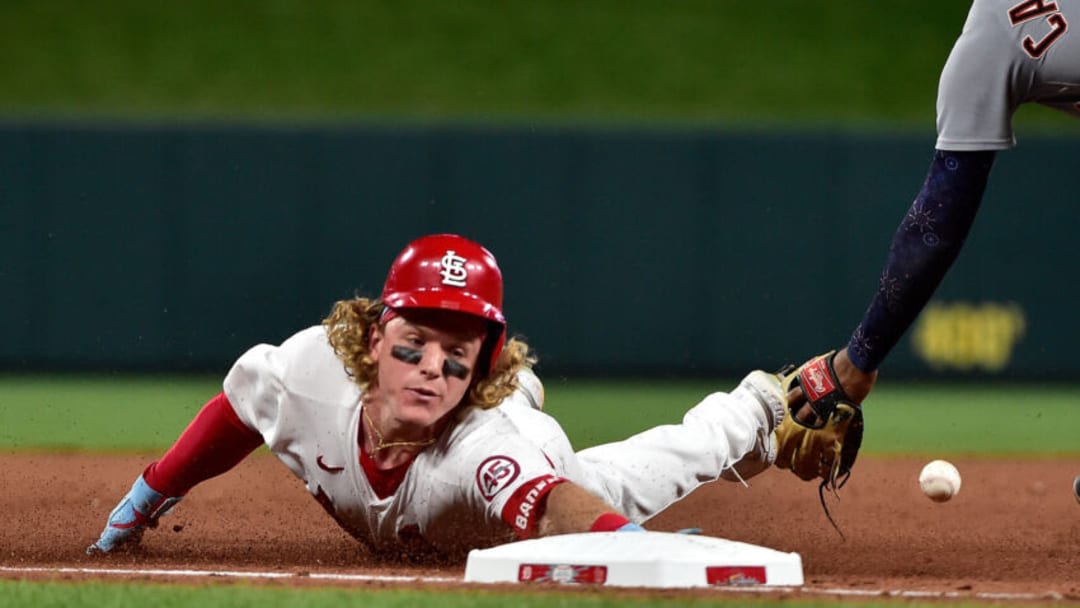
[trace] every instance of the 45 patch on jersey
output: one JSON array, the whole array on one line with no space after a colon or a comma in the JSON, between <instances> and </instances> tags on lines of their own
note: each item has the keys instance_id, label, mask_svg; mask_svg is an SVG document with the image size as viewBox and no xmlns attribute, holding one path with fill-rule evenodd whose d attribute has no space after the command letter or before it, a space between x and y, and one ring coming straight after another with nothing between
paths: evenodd
<instances>
[{"instance_id":1,"label":"45 patch on jersey","mask_svg":"<svg viewBox=\"0 0 1080 608\"><path fill-rule=\"evenodd\" d=\"M485 500L491 501L497 494L516 480L520 472L520 466L515 460L506 456L496 455L485 459L479 466L476 473L476 481L481 494Z\"/></svg>"}]
</instances>

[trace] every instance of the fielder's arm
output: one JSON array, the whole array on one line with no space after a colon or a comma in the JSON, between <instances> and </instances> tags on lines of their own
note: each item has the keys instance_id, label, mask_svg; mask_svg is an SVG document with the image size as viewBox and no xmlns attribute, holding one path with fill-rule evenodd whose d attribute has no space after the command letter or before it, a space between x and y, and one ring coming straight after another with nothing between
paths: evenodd
<instances>
[{"instance_id":1,"label":"fielder's arm","mask_svg":"<svg viewBox=\"0 0 1080 608\"><path fill-rule=\"evenodd\" d=\"M995 151L954 151L936 150L923 186L896 231L875 293L861 322L854 331L844 352L844 359L866 374L875 371L922 310L961 251L979 208L995 158ZM847 384L838 365L837 374L852 400L858 403L855 386Z\"/></svg>"}]
</instances>

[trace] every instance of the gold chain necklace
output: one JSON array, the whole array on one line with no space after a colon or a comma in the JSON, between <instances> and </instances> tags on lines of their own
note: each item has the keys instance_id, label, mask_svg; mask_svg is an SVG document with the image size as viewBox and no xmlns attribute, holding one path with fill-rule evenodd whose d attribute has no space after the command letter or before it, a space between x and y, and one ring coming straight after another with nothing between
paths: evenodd
<instances>
[{"instance_id":1,"label":"gold chain necklace","mask_svg":"<svg viewBox=\"0 0 1080 608\"><path fill-rule=\"evenodd\" d=\"M427 447L432 445L436 442L437 437L432 438L420 441L399 441L385 442L382 434L374 425L369 415L366 407L362 407L362 414L366 423L366 427L374 433L375 445L372 452L377 452L394 447Z\"/></svg>"}]
</instances>

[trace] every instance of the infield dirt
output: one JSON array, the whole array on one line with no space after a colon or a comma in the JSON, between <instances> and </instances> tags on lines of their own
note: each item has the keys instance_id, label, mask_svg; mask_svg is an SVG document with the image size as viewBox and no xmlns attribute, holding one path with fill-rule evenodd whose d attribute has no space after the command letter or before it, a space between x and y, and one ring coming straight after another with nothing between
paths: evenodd
<instances>
[{"instance_id":1,"label":"infield dirt","mask_svg":"<svg viewBox=\"0 0 1080 608\"><path fill-rule=\"evenodd\" d=\"M864 590L911 589L976 595L998 593L1050 594L1070 603L1080 601L1080 508L1070 489L1080 469L1080 459L950 459L963 473L963 489L951 502L931 503L920 491L916 478L925 460L862 457L838 498L826 494L827 503L845 538L830 526L818 502L817 484L800 481L789 473L773 469L750 481L750 488L723 481L704 485L646 525L661 532L699 526L706 534L802 554L807 587ZM273 457L260 452L233 470L196 488L156 530L147 532L139 554L88 558L83 551L97 536L109 512L152 456L0 453L0 505L8 524L0 527L0 566L253 569L300 573L322 571L461 577L465 565L415 566L373 558L335 524L295 478Z\"/></svg>"}]
</instances>

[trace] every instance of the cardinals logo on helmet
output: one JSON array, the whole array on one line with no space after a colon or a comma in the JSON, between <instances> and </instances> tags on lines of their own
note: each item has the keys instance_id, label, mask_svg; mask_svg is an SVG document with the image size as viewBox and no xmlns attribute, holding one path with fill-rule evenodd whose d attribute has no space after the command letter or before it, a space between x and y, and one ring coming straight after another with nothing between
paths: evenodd
<instances>
[{"instance_id":1,"label":"cardinals logo on helmet","mask_svg":"<svg viewBox=\"0 0 1080 608\"><path fill-rule=\"evenodd\" d=\"M439 263L441 267L440 273L443 278L442 284L458 287L465 287L467 278L467 269L465 265L466 260L463 256L458 255L452 250L448 250Z\"/></svg>"}]
</instances>

